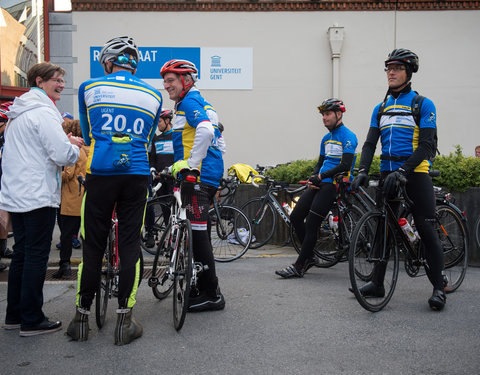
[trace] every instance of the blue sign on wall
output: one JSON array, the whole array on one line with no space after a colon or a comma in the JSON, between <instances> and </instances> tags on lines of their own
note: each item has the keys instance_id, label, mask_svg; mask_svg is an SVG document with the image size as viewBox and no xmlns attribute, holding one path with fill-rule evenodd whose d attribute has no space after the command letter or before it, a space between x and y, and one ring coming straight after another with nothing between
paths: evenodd
<instances>
[{"instance_id":1,"label":"blue sign on wall","mask_svg":"<svg viewBox=\"0 0 480 375\"><path fill-rule=\"evenodd\" d=\"M160 70L164 63L173 59L184 59L193 62L199 71L199 79L200 77L200 48L196 47L189 48L175 47L139 47L139 62L136 76L142 79L161 79ZM102 65L99 63L98 58L102 47L90 47L90 74L91 78L99 77L105 75Z\"/></svg>"}]
</instances>

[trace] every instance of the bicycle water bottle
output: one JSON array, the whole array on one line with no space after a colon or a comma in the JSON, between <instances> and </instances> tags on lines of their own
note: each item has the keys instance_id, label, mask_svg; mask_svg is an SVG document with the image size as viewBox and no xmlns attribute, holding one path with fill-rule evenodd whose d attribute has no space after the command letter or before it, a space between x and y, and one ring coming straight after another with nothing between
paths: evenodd
<instances>
[{"instance_id":1,"label":"bicycle water bottle","mask_svg":"<svg viewBox=\"0 0 480 375\"><path fill-rule=\"evenodd\" d=\"M338 231L338 216L333 216L332 214L330 215L329 216L329 225L331 229L334 233L337 233Z\"/></svg>"},{"instance_id":2,"label":"bicycle water bottle","mask_svg":"<svg viewBox=\"0 0 480 375\"><path fill-rule=\"evenodd\" d=\"M292 209L285 201L282 205L282 206L288 215L289 217L292 211Z\"/></svg>"},{"instance_id":3,"label":"bicycle water bottle","mask_svg":"<svg viewBox=\"0 0 480 375\"><path fill-rule=\"evenodd\" d=\"M417 239L417 237L414 231L411 226L405 218L400 218L398 221L399 224L405 234L408 238L411 243L415 243Z\"/></svg>"}]
</instances>

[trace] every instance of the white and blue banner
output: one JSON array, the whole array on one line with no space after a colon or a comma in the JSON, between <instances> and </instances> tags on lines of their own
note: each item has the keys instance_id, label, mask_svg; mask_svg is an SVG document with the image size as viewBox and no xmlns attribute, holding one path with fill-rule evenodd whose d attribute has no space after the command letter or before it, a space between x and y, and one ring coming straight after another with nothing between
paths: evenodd
<instances>
[{"instance_id":1,"label":"white and blue banner","mask_svg":"<svg viewBox=\"0 0 480 375\"><path fill-rule=\"evenodd\" d=\"M163 88L163 81L160 75L160 70L164 63L173 59L184 59L193 62L199 70L199 80L196 85L201 89L236 90L251 90L253 86L253 48L242 48L184 47L139 47L140 57L136 76L142 79L157 88ZM104 71L98 60L101 47L90 47L90 78L104 76Z\"/></svg>"}]
</instances>

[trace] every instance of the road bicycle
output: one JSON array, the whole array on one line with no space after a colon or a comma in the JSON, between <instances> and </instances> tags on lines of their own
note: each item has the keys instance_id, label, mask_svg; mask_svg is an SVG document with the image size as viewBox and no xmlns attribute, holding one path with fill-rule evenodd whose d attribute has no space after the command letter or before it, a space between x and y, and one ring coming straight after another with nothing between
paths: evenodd
<instances>
[{"instance_id":1,"label":"road bicycle","mask_svg":"<svg viewBox=\"0 0 480 375\"><path fill-rule=\"evenodd\" d=\"M269 177L260 174L254 175L251 171L247 179L252 181L252 186L259 187L254 179L262 179L266 184L267 191L265 195L251 199L242 205L241 209L247 216L251 224L252 236L256 239L250 243L250 248L255 249L259 248L267 243L273 236L277 223L277 213L286 225L290 227L290 220L289 215L285 208L280 204L276 197L280 191L284 191L291 200L295 201L301 192L306 189L306 186L302 186L296 189L288 190L289 183L275 180Z\"/></svg>"},{"instance_id":2,"label":"road bicycle","mask_svg":"<svg viewBox=\"0 0 480 375\"><path fill-rule=\"evenodd\" d=\"M100 281L95 296L95 314L97 327L100 329L104 326L106 318L106 313L109 299L116 298L118 297L119 278L121 267L118 249L118 221L115 208L112 214L111 225L102 262L101 275ZM144 263L142 251L139 251L140 267L140 275L138 285L139 286L141 282L144 270Z\"/></svg>"},{"instance_id":3,"label":"road bicycle","mask_svg":"<svg viewBox=\"0 0 480 375\"><path fill-rule=\"evenodd\" d=\"M142 228L141 241L141 246L143 250L152 255L156 255L156 249L159 243L160 239L168 224L168 217L170 213L170 208L173 197L173 194L156 195L162 185L166 183L165 173L152 188L152 196L147 199L147 204L145 216L150 215L152 222L148 224L146 222ZM149 230L154 239L154 246L150 247L147 246L147 236ZM153 178L156 179L158 174L154 170L152 173Z\"/></svg>"},{"instance_id":4,"label":"road bicycle","mask_svg":"<svg viewBox=\"0 0 480 375\"><path fill-rule=\"evenodd\" d=\"M360 194L353 193L348 188L348 184L344 179L343 174L335 175L337 190L337 199L331 211L318 230L317 239L314 249L316 267L330 267L342 260L346 260L346 254L349 247L349 238L353 230L354 225L365 211L370 209L370 205L374 205L374 201L363 188ZM287 189L288 183L276 181L268 177L251 173L250 178L261 178L266 182L267 190L265 195L251 199L242 206L242 210L246 213L250 220L254 237L258 236L257 241L252 243L251 248L259 248L269 241L272 237L276 227L278 214L289 228L289 238L298 254L301 249L301 243L290 220L288 211L298 199L301 193L306 189L306 185L293 190ZM284 208L278 201L276 197L280 191L285 191L291 203ZM335 229L331 227L330 219L335 219L338 224ZM352 200L359 203L353 205ZM259 186L255 182L253 186Z\"/></svg>"},{"instance_id":5,"label":"road bicycle","mask_svg":"<svg viewBox=\"0 0 480 375\"><path fill-rule=\"evenodd\" d=\"M214 198L213 205L209 211L209 234L215 261L222 262L229 262L237 259L243 256L249 248L252 238L252 229L249 219L241 209L232 205L218 202L217 198ZM238 186L238 180L235 178L222 179L219 192L219 198L224 202L233 202L235 191Z\"/></svg>"},{"instance_id":6,"label":"road bicycle","mask_svg":"<svg viewBox=\"0 0 480 375\"><path fill-rule=\"evenodd\" d=\"M466 212L462 210L455 205L453 195L438 187L434 187L436 202L436 215L441 226L437 228L444 253L445 263L445 273L447 282L445 286L446 293L450 293L456 290L464 280L468 266L468 228L466 216ZM452 241L454 238L458 238L458 243Z\"/></svg>"},{"instance_id":7,"label":"road bicycle","mask_svg":"<svg viewBox=\"0 0 480 375\"><path fill-rule=\"evenodd\" d=\"M480 214L476 221L474 227L476 239L477 248L478 246L480 249Z\"/></svg>"},{"instance_id":8,"label":"road bicycle","mask_svg":"<svg viewBox=\"0 0 480 375\"><path fill-rule=\"evenodd\" d=\"M365 213L355 227L351 240L349 255L349 273L352 289L358 302L367 310L373 312L379 311L387 305L393 295L398 277L400 257L403 257L404 265L407 274L412 277L420 276L425 273L419 271L423 267L428 273L428 266L425 260L423 241L416 239L411 241L400 227L399 218L405 218L411 221L411 208L413 204L406 194L405 184L400 186L398 197L392 200L386 200L382 193L381 205L376 209ZM467 232L464 219L459 214L460 210L438 196L435 220L435 229L439 236L445 256L445 272L444 279L446 292L450 293L456 290L462 282L466 272L468 253ZM364 297L360 292L360 288L368 282L374 279L380 279L379 274L383 275L385 292L383 296L375 297ZM394 214L399 205L399 215Z\"/></svg>"},{"instance_id":9,"label":"road bicycle","mask_svg":"<svg viewBox=\"0 0 480 375\"><path fill-rule=\"evenodd\" d=\"M353 232L354 227L363 214L369 210L375 205L374 201L363 188L359 189L359 194L350 190L350 183L344 173L340 173L333 176L334 183L336 190L336 198L330 212L323 222L318 231L317 238L317 242L314 248L314 254L317 256L315 264L319 267L326 268L334 266L339 262L348 260L348 252L350 245L350 238ZM301 243L295 233L294 227L291 226L293 242L296 251L300 254L301 247Z\"/></svg>"},{"instance_id":10,"label":"road bicycle","mask_svg":"<svg viewBox=\"0 0 480 375\"><path fill-rule=\"evenodd\" d=\"M190 221L186 218L186 208L183 202L185 198L182 193L182 189L186 189L186 184L193 184L198 180L199 170L181 170L175 179L173 197L169 222L157 246L152 268L152 275L149 279L148 284L152 289L154 296L160 300L164 299L173 291L173 317L175 329L179 331L183 326L188 306L188 302L191 288L196 288L198 274L203 271L203 264L194 262L192 248L192 230ZM160 174L165 178L174 178L164 174Z\"/></svg>"}]
</instances>

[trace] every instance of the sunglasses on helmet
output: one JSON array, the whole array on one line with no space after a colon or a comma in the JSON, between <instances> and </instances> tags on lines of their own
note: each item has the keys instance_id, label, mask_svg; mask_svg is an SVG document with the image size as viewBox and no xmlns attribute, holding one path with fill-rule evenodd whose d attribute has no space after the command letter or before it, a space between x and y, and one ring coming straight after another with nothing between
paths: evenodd
<instances>
[{"instance_id":1,"label":"sunglasses on helmet","mask_svg":"<svg viewBox=\"0 0 480 375\"><path fill-rule=\"evenodd\" d=\"M117 57L117 62L121 64L128 64L133 68L135 69L137 66L137 62L136 60L132 58L130 60L127 56L123 55L121 55Z\"/></svg>"}]
</instances>

